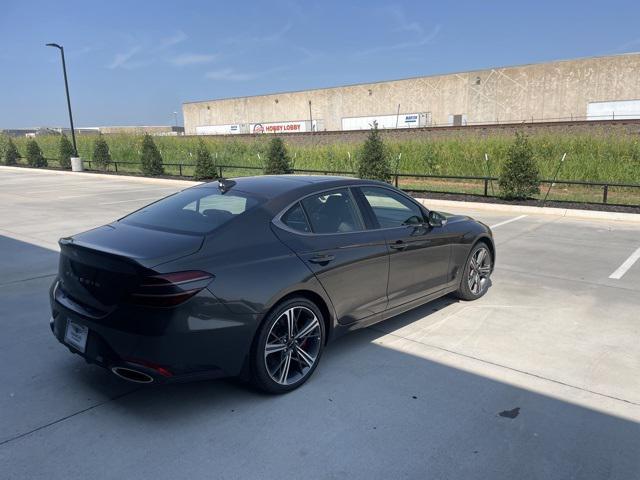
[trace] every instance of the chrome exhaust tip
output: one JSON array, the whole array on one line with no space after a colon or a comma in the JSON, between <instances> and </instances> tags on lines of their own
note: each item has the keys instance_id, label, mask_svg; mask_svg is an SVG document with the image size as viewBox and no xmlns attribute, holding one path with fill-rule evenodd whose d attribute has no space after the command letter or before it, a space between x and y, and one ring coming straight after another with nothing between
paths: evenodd
<instances>
[{"instance_id":1,"label":"chrome exhaust tip","mask_svg":"<svg viewBox=\"0 0 640 480\"><path fill-rule=\"evenodd\" d=\"M112 373L121 378L128 381L136 383L146 384L153 383L155 378L143 372L129 368L120 366L116 366L111 368Z\"/></svg>"}]
</instances>

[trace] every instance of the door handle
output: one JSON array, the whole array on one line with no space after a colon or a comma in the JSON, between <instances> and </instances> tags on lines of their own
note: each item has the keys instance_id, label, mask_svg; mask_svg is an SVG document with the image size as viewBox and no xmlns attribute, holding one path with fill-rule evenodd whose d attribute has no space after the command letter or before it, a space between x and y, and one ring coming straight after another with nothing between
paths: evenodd
<instances>
[{"instance_id":1,"label":"door handle","mask_svg":"<svg viewBox=\"0 0 640 480\"><path fill-rule=\"evenodd\" d=\"M407 248L408 246L407 244L400 240L397 241L397 242L390 245L390 248L396 250L403 250Z\"/></svg>"},{"instance_id":2,"label":"door handle","mask_svg":"<svg viewBox=\"0 0 640 480\"><path fill-rule=\"evenodd\" d=\"M317 255L309 259L309 262L314 263L320 264L327 263L335 259L335 255L327 254L325 255Z\"/></svg>"}]
</instances>

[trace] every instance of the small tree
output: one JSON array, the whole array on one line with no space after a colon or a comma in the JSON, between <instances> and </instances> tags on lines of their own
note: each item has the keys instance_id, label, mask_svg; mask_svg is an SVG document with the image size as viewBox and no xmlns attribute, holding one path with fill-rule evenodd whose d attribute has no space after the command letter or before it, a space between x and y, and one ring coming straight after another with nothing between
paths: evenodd
<instances>
[{"instance_id":1,"label":"small tree","mask_svg":"<svg viewBox=\"0 0 640 480\"><path fill-rule=\"evenodd\" d=\"M108 166L112 161L108 145L106 141L102 136L103 135L98 135L94 143L93 154L92 160L95 164L98 169L103 170L107 170Z\"/></svg>"},{"instance_id":2,"label":"small tree","mask_svg":"<svg viewBox=\"0 0 640 480\"><path fill-rule=\"evenodd\" d=\"M17 165L20 155L18 150L11 138L7 138L7 141L5 145L4 156L4 161L5 165Z\"/></svg>"},{"instance_id":3,"label":"small tree","mask_svg":"<svg viewBox=\"0 0 640 480\"><path fill-rule=\"evenodd\" d=\"M534 195L539 193L540 187L539 169L533 157L533 150L526 135L521 132L516 132L515 142L510 145L507 151L507 158L501 169L499 180L499 184L501 192L501 196L506 199L527 199Z\"/></svg>"},{"instance_id":4,"label":"small tree","mask_svg":"<svg viewBox=\"0 0 640 480\"><path fill-rule=\"evenodd\" d=\"M73 147L71 143L66 135L62 134L60 138L59 147L59 163L61 168L68 169L71 167L71 157L75 157L75 152Z\"/></svg>"},{"instance_id":5,"label":"small tree","mask_svg":"<svg viewBox=\"0 0 640 480\"><path fill-rule=\"evenodd\" d=\"M292 168L290 159L287 151L286 146L281 138L276 136L270 140L266 157L266 162L264 168L264 174L288 174L292 173Z\"/></svg>"},{"instance_id":6,"label":"small tree","mask_svg":"<svg viewBox=\"0 0 640 480\"><path fill-rule=\"evenodd\" d=\"M144 134L140 156L141 169L143 174L152 176L164 174L163 162L162 157L153 139L149 134Z\"/></svg>"},{"instance_id":7,"label":"small tree","mask_svg":"<svg viewBox=\"0 0 640 480\"><path fill-rule=\"evenodd\" d=\"M196 164L194 176L194 180L202 180L215 178L218 176L215 163L206 145L202 139L199 139L196 155Z\"/></svg>"},{"instance_id":8,"label":"small tree","mask_svg":"<svg viewBox=\"0 0 640 480\"><path fill-rule=\"evenodd\" d=\"M29 166L39 168L47 166L47 161L44 157L41 149L38 144L35 140L32 139L27 142L26 147L26 156L27 162Z\"/></svg>"},{"instance_id":9,"label":"small tree","mask_svg":"<svg viewBox=\"0 0 640 480\"><path fill-rule=\"evenodd\" d=\"M390 182L391 178L391 169L387 150L381 137L375 122L363 146L360 156L358 160L357 171L359 178L366 179L372 179L386 182Z\"/></svg>"}]
</instances>

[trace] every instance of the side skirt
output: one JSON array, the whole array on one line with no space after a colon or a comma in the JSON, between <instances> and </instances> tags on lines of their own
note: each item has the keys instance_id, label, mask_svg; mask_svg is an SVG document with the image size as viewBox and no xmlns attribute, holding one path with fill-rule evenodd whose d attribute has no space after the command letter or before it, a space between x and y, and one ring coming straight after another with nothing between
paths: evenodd
<instances>
[{"instance_id":1,"label":"side skirt","mask_svg":"<svg viewBox=\"0 0 640 480\"><path fill-rule=\"evenodd\" d=\"M445 288L433 293L377 314L372 315L358 322L348 325L338 327L334 329L334 334L332 340L341 336L349 332L370 326L408 311L428 303L457 290L457 285L453 285Z\"/></svg>"}]
</instances>

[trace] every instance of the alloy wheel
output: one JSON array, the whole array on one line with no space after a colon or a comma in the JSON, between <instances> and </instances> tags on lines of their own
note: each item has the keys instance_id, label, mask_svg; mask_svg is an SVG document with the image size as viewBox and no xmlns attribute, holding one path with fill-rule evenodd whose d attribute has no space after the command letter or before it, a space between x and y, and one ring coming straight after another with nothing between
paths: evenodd
<instances>
[{"instance_id":1,"label":"alloy wheel","mask_svg":"<svg viewBox=\"0 0 640 480\"><path fill-rule=\"evenodd\" d=\"M470 265L468 277L468 283L469 289L474 295L478 295L483 292L487 285L491 271L491 256L487 248L481 247L475 251L470 260Z\"/></svg>"},{"instance_id":2,"label":"alloy wheel","mask_svg":"<svg viewBox=\"0 0 640 480\"><path fill-rule=\"evenodd\" d=\"M290 385L299 381L308 375L317 361L321 346L321 328L318 318L309 308L302 306L295 306L286 310L278 317L270 328L264 350L264 358L266 369L272 380L281 385Z\"/></svg>"}]
</instances>

